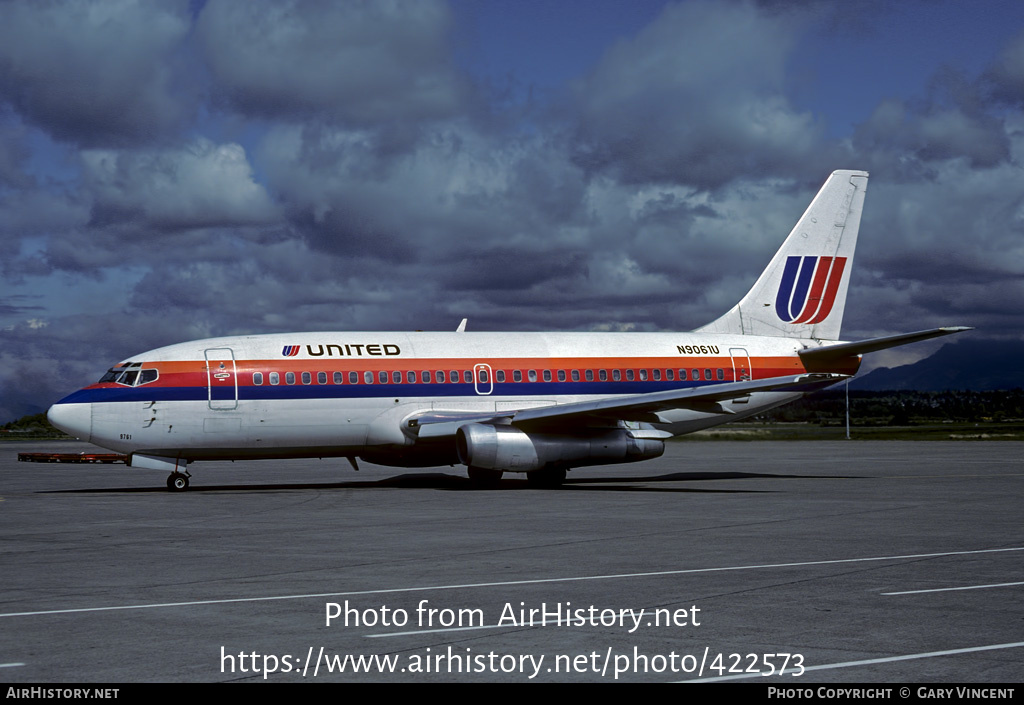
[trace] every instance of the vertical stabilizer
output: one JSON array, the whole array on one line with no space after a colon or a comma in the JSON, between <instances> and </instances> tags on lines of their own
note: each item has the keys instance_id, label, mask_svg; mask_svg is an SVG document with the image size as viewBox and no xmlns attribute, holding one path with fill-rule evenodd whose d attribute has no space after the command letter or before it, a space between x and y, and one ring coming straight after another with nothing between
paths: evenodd
<instances>
[{"instance_id":1,"label":"vertical stabilizer","mask_svg":"<svg viewBox=\"0 0 1024 705\"><path fill-rule=\"evenodd\" d=\"M736 306L714 322L699 328L698 332L758 335L839 340L841 326L868 178L868 172L842 170L833 172L752 288Z\"/></svg>"}]
</instances>

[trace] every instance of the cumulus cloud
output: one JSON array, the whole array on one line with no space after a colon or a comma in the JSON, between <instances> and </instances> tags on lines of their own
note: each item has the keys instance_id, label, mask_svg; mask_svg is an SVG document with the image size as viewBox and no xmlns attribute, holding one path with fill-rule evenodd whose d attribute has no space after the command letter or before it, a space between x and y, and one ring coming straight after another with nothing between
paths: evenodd
<instances>
[{"instance_id":1,"label":"cumulus cloud","mask_svg":"<svg viewBox=\"0 0 1024 705\"><path fill-rule=\"evenodd\" d=\"M991 167L1007 160L1010 156L1009 139L1001 119L991 114L966 110L960 106L931 105L916 110L900 99L890 99L880 103L866 122L858 127L854 137L854 145L861 157L870 168L897 169L915 179L937 162L960 158L966 159L973 167Z\"/></svg>"},{"instance_id":2,"label":"cumulus cloud","mask_svg":"<svg viewBox=\"0 0 1024 705\"><path fill-rule=\"evenodd\" d=\"M573 109L578 111L576 162L592 168L611 168L631 183L655 180L714 187L756 171L814 164L813 151L820 143L822 130L809 113L796 110L784 96L785 62L806 21L799 12L768 12L752 3L693 2L668 6L660 17L634 37L620 40L603 58L591 74L574 84Z\"/></svg>"},{"instance_id":3,"label":"cumulus cloud","mask_svg":"<svg viewBox=\"0 0 1024 705\"><path fill-rule=\"evenodd\" d=\"M460 124L433 128L411 153L398 157L381 158L374 149L374 135L359 131L287 128L270 133L259 151L269 185L287 203L294 223L314 247L331 252L373 256L393 262L419 261L442 265L469 256L476 257L498 246L529 252L558 248L560 242L574 239L573 227L586 215L582 212L584 189L581 173L564 158L564 151L543 138L499 138Z\"/></svg>"},{"instance_id":4,"label":"cumulus cloud","mask_svg":"<svg viewBox=\"0 0 1024 705\"><path fill-rule=\"evenodd\" d=\"M191 92L175 80L176 52L189 31L188 4L186 0L152 3L123 0L96 2L76 0L65 2L0 3L0 95L24 117L58 138L92 146L138 144L180 127L195 108Z\"/></svg>"},{"instance_id":5,"label":"cumulus cloud","mask_svg":"<svg viewBox=\"0 0 1024 705\"><path fill-rule=\"evenodd\" d=\"M321 113L342 121L364 126L391 121L411 121L449 117L460 110L467 86L453 65L450 38L452 18L447 5L431 0L395 0L387 2L341 3L294 0L237 3L230 0L213 0L204 7L199 19L197 32L215 82L217 94L237 110L253 115L301 117Z\"/></svg>"},{"instance_id":6,"label":"cumulus cloud","mask_svg":"<svg viewBox=\"0 0 1024 705\"><path fill-rule=\"evenodd\" d=\"M164 229L241 226L271 222L278 216L277 208L261 185L254 181L251 167L242 146L232 143L217 145L206 139L199 139L181 148L157 150L86 150L81 153L84 185L93 198L92 225L103 225L124 221L133 221L139 226Z\"/></svg>"},{"instance_id":7,"label":"cumulus cloud","mask_svg":"<svg viewBox=\"0 0 1024 705\"><path fill-rule=\"evenodd\" d=\"M1024 105L1024 30L1010 42L1001 51L987 72L985 77L990 83L995 97L1004 102L1018 106Z\"/></svg>"}]
</instances>

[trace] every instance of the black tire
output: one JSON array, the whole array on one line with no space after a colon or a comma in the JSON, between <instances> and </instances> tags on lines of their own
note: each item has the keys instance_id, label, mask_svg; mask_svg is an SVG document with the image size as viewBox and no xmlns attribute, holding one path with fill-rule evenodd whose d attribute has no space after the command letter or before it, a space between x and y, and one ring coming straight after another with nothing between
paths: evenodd
<instances>
[{"instance_id":1,"label":"black tire","mask_svg":"<svg viewBox=\"0 0 1024 705\"><path fill-rule=\"evenodd\" d=\"M527 473L527 481L530 487L540 489L554 489L560 487L564 482L567 470L564 468L543 468L543 469L530 472Z\"/></svg>"},{"instance_id":2,"label":"black tire","mask_svg":"<svg viewBox=\"0 0 1024 705\"><path fill-rule=\"evenodd\" d=\"M495 470L470 466L467 470L470 481L474 486L481 487L496 487L502 478L503 472L499 470Z\"/></svg>"},{"instance_id":3,"label":"black tire","mask_svg":"<svg viewBox=\"0 0 1024 705\"><path fill-rule=\"evenodd\" d=\"M167 478L167 488L173 491L183 491L187 489L189 485L189 480L187 476L181 473L174 472Z\"/></svg>"}]
</instances>

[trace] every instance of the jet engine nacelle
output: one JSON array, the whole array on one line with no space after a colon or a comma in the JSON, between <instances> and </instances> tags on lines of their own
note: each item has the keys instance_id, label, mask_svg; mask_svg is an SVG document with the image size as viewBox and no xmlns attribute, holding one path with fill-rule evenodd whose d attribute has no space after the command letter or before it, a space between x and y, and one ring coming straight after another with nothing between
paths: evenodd
<instances>
[{"instance_id":1,"label":"jet engine nacelle","mask_svg":"<svg viewBox=\"0 0 1024 705\"><path fill-rule=\"evenodd\" d=\"M483 424L468 424L459 428L456 435L458 457L461 463L471 467L502 471L529 472L549 466L576 467L639 461L662 456L665 444L659 439L633 438L628 431L619 429L597 429L590 433L576 433L572 435L527 432L515 427Z\"/></svg>"}]
</instances>

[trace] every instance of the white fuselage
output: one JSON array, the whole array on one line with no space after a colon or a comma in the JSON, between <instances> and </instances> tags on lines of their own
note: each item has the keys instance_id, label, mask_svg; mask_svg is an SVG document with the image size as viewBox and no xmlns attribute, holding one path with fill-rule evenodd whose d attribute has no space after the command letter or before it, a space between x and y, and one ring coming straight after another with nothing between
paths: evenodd
<instances>
[{"instance_id":1,"label":"white fuselage","mask_svg":"<svg viewBox=\"0 0 1024 705\"><path fill-rule=\"evenodd\" d=\"M85 388L58 403L65 417L93 443L119 452L182 459L358 456L388 464L415 466L457 462L451 438L421 438L407 421L425 413L487 414L727 382L794 375L805 371L796 351L819 343L789 338L690 333L374 333L312 333L218 338L173 345L134 356L113 371L121 377ZM717 410L672 409L645 415L640 424L675 435L743 418L794 399L800 392L759 392L729 401Z\"/></svg>"}]
</instances>

